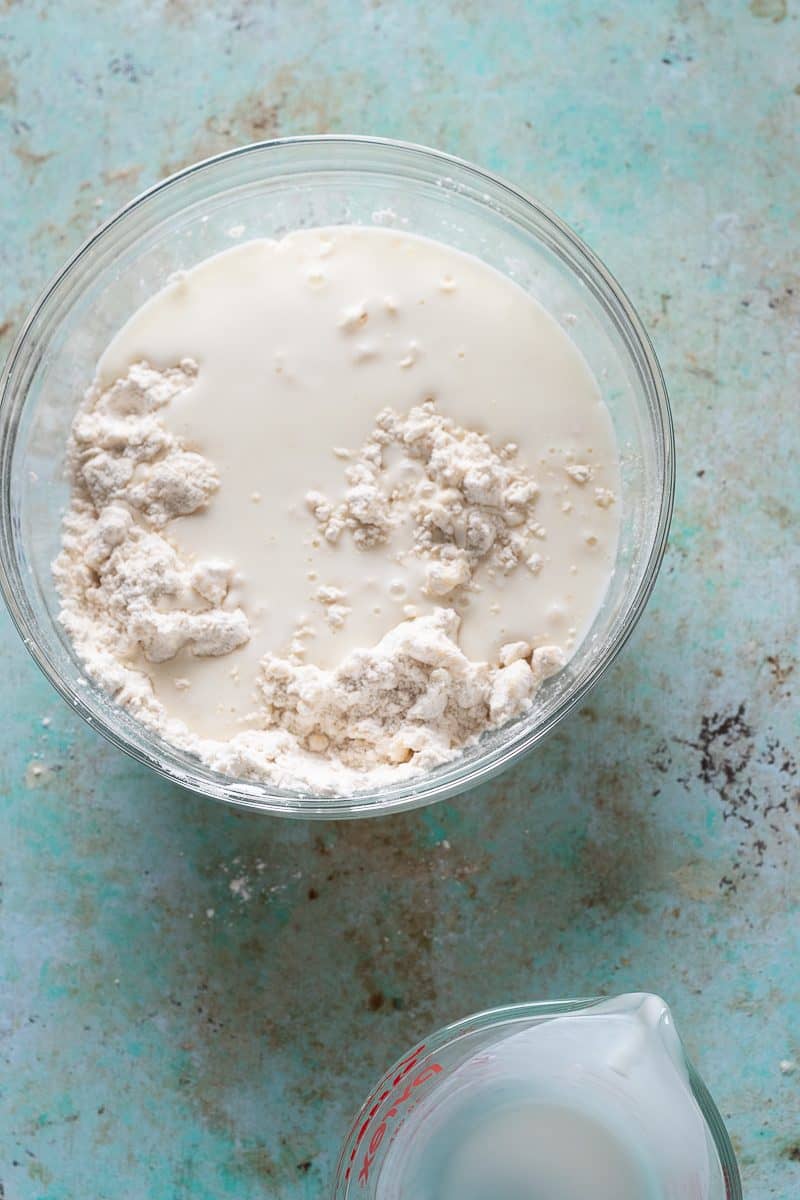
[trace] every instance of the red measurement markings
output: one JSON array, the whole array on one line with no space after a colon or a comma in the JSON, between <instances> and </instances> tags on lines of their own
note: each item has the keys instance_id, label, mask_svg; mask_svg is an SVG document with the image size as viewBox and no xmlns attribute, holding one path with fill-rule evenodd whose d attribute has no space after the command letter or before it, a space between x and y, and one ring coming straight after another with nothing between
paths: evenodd
<instances>
[{"instance_id":1,"label":"red measurement markings","mask_svg":"<svg viewBox=\"0 0 800 1200\"><path fill-rule=\"evenodd\" d=\"M350 1165L354 1161L376 1115L384 1103L406 1079L405 1085L370 1136L358 1174L358 1179L362 1186L366 1184L377 1152L386 1134L389 1122L397 1116L399 1110L410 1098L415 1090L444 1069L437 1063L429 1064L412 1079L407 1079L416 1066L425 1048L424 1043L398 1064L398 1071L391 1083L375 1100L360 1128L350 1155ZM350 1179L351 1166L347 1167L344 1179Z\"/></svg>"}]
</instances>

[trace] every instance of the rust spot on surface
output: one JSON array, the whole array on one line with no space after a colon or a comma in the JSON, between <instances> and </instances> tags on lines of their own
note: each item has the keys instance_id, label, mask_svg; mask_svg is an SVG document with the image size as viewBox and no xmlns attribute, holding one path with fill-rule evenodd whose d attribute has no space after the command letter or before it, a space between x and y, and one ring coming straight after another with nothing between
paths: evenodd
<instances>
[{"instance_id":1,"label":"rust spot on surface","mask_svg":"<svg viewBox=\"0 0 800 1200\"><path fill-rule=\"evenodd\" d=\"M12 154L19 160L29 177L34 176L38 170L39 167L53 157L53 152L38 153L32 150L29 146L24 143L20 143L12 148Z\"/></svg>"},{"instance_id":2,"label":"rust spot on surface","mask_svg":"<svg viewBox=\"0 0 800 1200\"><path fill-rule=\"evenodd\" d=\"M283 133L322 133L341 128L345 98L365 91L365 84L360 75L350 72L342 72L330 77L320 76L313 89L309 89L302 76L290 63L278 69L261 87L247 95L229 109L213 112L205 120L202 131L193 146L170 158L161 168L163 174L170 174L186 165L243 144L267 140Z\"/></svg>"},{"instance_id":3,"label":"rust spot on surface","mask_svg":"<svg viewBox=\"0 0 800 1200\"><path fill-rule=\"evenodd\" d=\"M773 682L772 689L780 694L782 698L790 698L792 688L787 686L795 668L795 663L791 661L783 661L776 655L770 655L765 659Z\"/></svg>"},{"instance_id":4,"label":"rust spot on surface","mask_svg":"<svg viewBox=\"0 0 800 1200\"><path fill-rule=\"evenodd\" d=\"M103 179L107 185L112 186L118 183L135 183L139 176L142 170L142 164L131 164L111 170L106 170L103 174Z\"/></svg>"},{"instance_id":5,"label":"rust spot on surface","mask_svg":"<svg viewBox=\"0 0 800 1200\"><path fill-rule=\"evenodd\" d=\"M279 127L280 115L280 103L270 103L264 95L256 94L235 107L229 116L221 115L212 115L205 121L205 127L209 134L226 140L251 141L263 140L275 135Z\"/></svg>"},{"instance_id":6,"label":"rust spot on surface","mask_svg":"<svg viewBox=\"0 0 800 1200\"><path fill-rule=\"evenodd\" d=\"M165 162L159 171L163 175L169 175L195 162L247 143L267 140L280 132L280 97L275 98L270 88L246 97L229 111L210 114L204 122L203 131L191 147Z\"/></svg>"},{"instance_id":7,"label":"rust spot on surface","mask_svg":"<svg viewBox=\"0 0 800 1200\"><path fill-rule=\"evenodd\" d=\"M263 1180L277 1180L276 1164L271 1156L263 1146L256 1146L240 1150L236 1158L236 1165L239 1171Z\"/></svg>"},{"instance_id":8,"label":"rust spot on surface","mask_svg":"<svg viewBox=\"0 0 800 1200\"><path fill-rule=\"evenodd\" d=\"M588 909L600 908L616 913L630 904L636 896L646 890L654 876L653 864L657 853L650 826L644 815L626 804L620 797L625 794L612 787L611 795L605 787L596 804L597 816L579 853L577 868L584 884L580 902Z\"/></svg>"},{"instance_id":9,"label":"rust spot on surface","mask_svg":"<svg viewBox=\"0 0 800 1200\"><path fill-rule=\"evenodd\" d=\"M779 23L784 20L787 14L787 4L786 0L751 0L750 7L751 12L757 19L769 20L775 23Z\"/></svg>"},{"instance_id":10,"label":"rust spot on surface","mask_svg":"<svg viewBox=\"0 0 800 1200\"><path fill-rule=\"evenodd\" d=\"M0 342L6 341L10 343L13 337L21 327L28 310L28 304L20 304L8 310L0 320Z\"/></svg>"},{"instance_id":11,"label":"rust spot on surface","mask_svg":"<svg viewBox=\"0 0 800 1200\"><path fill-rule=\"evenodd\" d=\"M4 103L15 100L16 96L16 84L14 76L8 63L4 60L0 62L0 103Z\"/></svg>"},{"instance_id":12,"label":"rust spot on surface","mask_svg":"<svg viewBox=\"0 0 800 1200\"><path fill-rule=\"evenodd\" d=\"M770 497L766 497L763 502L763 510L770 518L776 522L780 530L787 531L794 528L796 521L795 515L787 505Z\"/></svg>"}]
</instances>

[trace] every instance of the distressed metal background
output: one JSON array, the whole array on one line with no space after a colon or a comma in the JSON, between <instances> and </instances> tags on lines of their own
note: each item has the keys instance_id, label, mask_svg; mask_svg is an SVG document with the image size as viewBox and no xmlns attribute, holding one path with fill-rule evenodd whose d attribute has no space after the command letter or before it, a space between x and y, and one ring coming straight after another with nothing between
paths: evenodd
<instances>
[{"instance_id":1,"label":"distressed metal background","mask_svg":"<svg viewBox=\"0 0 800 1200\"><path fill-rule=\"evenodd\" d=\"M350 1116L381 1069L424 1031L477 1008L517 1000L639 988L659 990L672 1004L691 1051L728 1119L751 1200L800 1195L798 975L797 627L798 373L798 223L800 48L798 0L524 3L295 3L5 0L0 5L0 327L6 345L45 280L93 227L138 190L185 163L241 142L306 131L373 132L437 145L505 173L561 212L608 262L643 313L664 363L676 417L680 469L676 518L665 570L635 639L581 712L520 768L464 799L400 818L326 827L239 815L170 787L116 753L69 712L39 676L3 614L0 623L2 841L4 897L0 1175L6 1200L199 1200L321 1197Z\"/></svg>"}]
</instances>

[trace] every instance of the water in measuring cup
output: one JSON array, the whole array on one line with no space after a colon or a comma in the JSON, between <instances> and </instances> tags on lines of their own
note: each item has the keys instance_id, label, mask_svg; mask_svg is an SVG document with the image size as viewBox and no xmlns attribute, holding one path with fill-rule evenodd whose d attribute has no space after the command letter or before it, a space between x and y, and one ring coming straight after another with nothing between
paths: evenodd
<instances>
[{"instance_id":1,"label":"water in measuring cup","mask_svg":"<svg viewBox=\"0 0 800 1200\"><path fill-rule=\"evenodd\" d=\"M402 1125L387 1153L376 1194L379 1200L710 1200L724 1194L712 1176L706 1125L691 1092L683 1054L666 1005L656 997L636 995L580 1012L549 1020L510 1035L455 1068Z\"/></svg>"},{"instance_id":2,"label":"water in measuring cup","mask_svg":"<svg viewBox=\"0 0 800 1200\"><path fill-rule=\"evenodd\" d=\"M391 1186L387 1194L405 1200L585 1200L655 1200L663 1195L633 1147L592 1115L567 1106L547 1103L542 1097L504 1096L496 1090L439 1123L435 1136L410 1155L396 1191Z\"/></svg>"}]
</instances>

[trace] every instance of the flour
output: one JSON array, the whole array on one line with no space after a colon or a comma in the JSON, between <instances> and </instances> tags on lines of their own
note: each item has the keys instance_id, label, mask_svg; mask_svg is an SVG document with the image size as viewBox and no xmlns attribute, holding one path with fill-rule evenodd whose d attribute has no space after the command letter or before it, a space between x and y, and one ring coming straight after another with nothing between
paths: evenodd
<instances>
[{"instance_id":1,"label":"flour","mask_svg":"<svg viewBox=\"0 0 800 1200\"><path fill-rule=\"evenodd\" d=\"M223 656L249 639L249 622L242 609L225 604L233 566L219 561L198 562L191 567L180 559L163 529L173 519L204 509L219 485L213 464L182 447L157 418L156 411L192 384L198 370L193 362L160 373L143 363L132 366L126 376L104 391L97 384L90 388L74 420L67 456L74 495L63 526L62 549L52 568L62 601L61 620L93 675L109 687L109 668L116 684L120 672L108 662L115 660L124 667L139 654L153 663L171 659L185 646L196 656Z\"/></svg>"},{"instance_id":2,"label":"flour","mask_svg":"<svg viewBox=\"0 0 800 1200\"><path fill-rule=\"evenodd\" d=\"M225 742L194 747L217 769L247 779L267 779L290 787L300 781L326 793L397 781L446 761L485 731L527 711L540 682L563 666L566 658L557 647L531 648L517 643L506 666L495 668L468 660L457 645L459 618L452 609L439 608L430 614L399 623L373 649L351 652L333 672L268 654L262 661L258 685L267 729L246 731Z\"/></svg>"},{"instance_id":3,"label":"flour","mask_svg":"<svg viewBox=\"0 0 800 1200\"><path fill-rule=\"evenodd\" d=\"M431 399L402 415L388 409L378 415L374 432L344 472L348 486L343 500L335 504L318 492L309 492L306 501L327 540L336 543L346 530L362 550L388 543L396 531L413 527L413 555L427 561L426 590L430 597L453 596L472 584L477 568L485 568L490 579L498 572L507 574L523 562L536 574L543 563L533 548L547 533L534 516L538 485L515 461L518 448L512 443L496 450L487 437L465 429L438 413Z\"/></svg>"},{"instance_id":4,"label":"flour","mask_svg":"<svg viewBox=\"0 0 800 1200\"><path fill-rule=\"evenodd\" d=\"M343 765L363 770L382 765L414 762L420 767L444 761L455 747L462 746L492 724L499 724L525 710L538 682L558 668L556 659L543 649L534 651L530 662L521 658L498 670L467 659L457 645L459 618L452 609L437 608L433 613L403 622L390 631L374 648L349 654L335 671L323 671L313 665L294 664L270 655L263 660L259 684L269 726L288 730L304 747L336 757Z\"/></svg>"},{"instance_id":5,"label":"flour","mask_svg":"<svg viewBox=\"0 0 800 1200\"><path fill-rule=\"evenodd\" d=\"M148 663L164 663L182 652L198 657L226 656L251 638L250 619L233 598L238 574L248 566L215 558L187 562L170 540L169 523L212 505L220 480L213 464L183 444L159 418L159 410L192 387L199 371L188 359L163 372L139 362L110 387L91 386L75 418L68 452L73 501L64 521L62 550L52 567L62 602L61 619L90 675L150 729L224 773L286 787L306 787L332 794L404 778L444 762L487 730L528 712L540 682L564 666L565 654L556 646L515 641L502 647L497 666L469 660L458 645L460 619L454 608L438 604L480 588L479 578L521 570L538 573L542 560L533 549L547 534L536 519L537 484L519 464L513 443L496 449L486 437L443 418L429 400L405 413L380 412L370 437L357 453L335 449L344 462L345 494L338 502L314 491L306 499L313 519L328 542L349 536L363 553L376 554L412 533L404 554L425 566L425 592L439 606L393 626L373 647L352 651L331 671L307 662L309 627L300 622L285 657L268 652L260 662L252 711L241 731L226 739L203 738L168 713L148 674ZM320 585L314 595L332 628L342 625L350 611L342 589ZM175 679L175 687L190 687L189 680ZM358 309L346 318L358 324Z\"/></svg>"}]
</instances>

